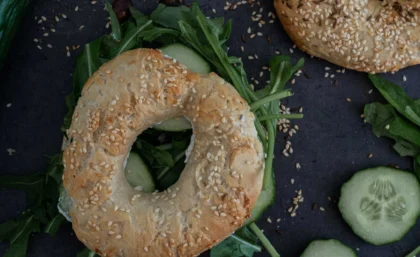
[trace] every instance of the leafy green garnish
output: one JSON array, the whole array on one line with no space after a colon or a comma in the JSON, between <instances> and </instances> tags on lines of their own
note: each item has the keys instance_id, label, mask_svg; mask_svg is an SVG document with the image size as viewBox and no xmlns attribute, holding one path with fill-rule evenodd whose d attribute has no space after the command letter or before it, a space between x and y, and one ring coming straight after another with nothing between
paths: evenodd
<instances>
[{"instance_id":1,"label":"leafy green garnish","mask_svg":"<svg viewBox=\"0 0 420 257\"><path fill-rule=\"evenodd\" d=\"M372 125L373 133L378 137L382 136L390 138L395 141L393 148L400 156L409 156L414 157L414 171L420 180L420 99L415 100L411 98L405 93L401 87L386 80L378 76L372 75L368 77L383 96L390 104L386 105L378 103L367 104L364 109L365 120ZM404 116L402 118L395 110Z\"/></svg>"},{"instance_id":2,"label":"leafy green garnish","mask_svg":"<svg viewBox=\"0 0 420 257\"><path fill-rule=\"evenodd\" d=\"M420 148L420 129L413 124L403 119L396 113L391 105L384 105L380 103L373 103L371 104L367 104L365 107L364 113L366 121L372 125L373 132L377 137L384 136L391 138L397 141L403 140L411 143Z\"/></svg>"},{"instance_id":3,"label":"leafy green garnish","mask_svg":"<svg viewBox=\"0 0 420 257\"><path fill-rule=\"evenodd\" d=\"M228 238L223 241L214 247L212 249L210 253L210 257L239 257L243 256L248 257L252 257L255 252L261 252L261 247L257 245L258 239L248 228L244 228L237 231Z\"/></svg>"},{"instance_id":4,"label":"leafy green garnish","mask_svg":"<svg viewBox=\"0 0 420 257\"><path fill-rule=\"evenodd\" d=\"M408 119L420 127L420 102L413 99L408 96L401 87L388 81L384 79L379 76L373 75L369 75L369 78L377 89L379 90L382 95L394 108Z\"/></svg>"},{"instance_id":5,"label":"leafy green garnish","mask_svg":"<svg viewBox=\"0 0 420 257\"><path fill-rule=\"evenodd\" d=\"M111 4L110 4L108 0L105 0L105 6L107 10L110 15L111 24L112 30L111 35L114 39L115 40L119 42L120 40L121 42L121 29L120 24L115 12L114 11Z\"/></svg>"},{"instance_id":6,"label":"leafy green garnish","mask_svg":"<svg viewBox=\"0 0 420 257\"><path fill-rule=\"evenodd\" d=\"M89 250L89 249L86 248L82 250L77 254L77 257L92 257L99 256L94 252Z\"/></svg>"},{"instance_id":7,"label":"leafy green garnish","mask_svg":"<svg viewBox=\"0 0 420 257\"><path fill-rule=\"evenodd\" d=\"M62 176L63 170L61 159L61 153L50 158L50 163L46 173L38 173L33 175L25 176L5 175L0 177L0 188L16 189L20 189L25 191L27 199L28 210L20 214L13 220L0 224L0 241L6 241L10 242L10 246L4 256L9 257L24 257L26 254L27 244L31 233L43 231L54 235L64 220L57 210L58 196L58 185L56 179Z\"/></svg>"}]
</instances>

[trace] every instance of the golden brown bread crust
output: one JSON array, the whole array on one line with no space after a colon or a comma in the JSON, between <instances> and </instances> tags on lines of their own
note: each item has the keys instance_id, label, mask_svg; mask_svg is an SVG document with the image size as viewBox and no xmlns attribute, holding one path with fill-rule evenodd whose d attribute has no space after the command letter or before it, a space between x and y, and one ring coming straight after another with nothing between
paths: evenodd
<instances>
[{"instance_id":1,"label":"golden brown bread crust","mask_svg":"<svg viewBox=\"0 0 420 257\"><path fill-rule=\"evenodd\" d=\"M76 236L90 249L103 256L122 256L126 257L143 256L196 256L228 236L249 217L250 212L261 191L264 161L262 146L257 137L253 113L249 111L249 106L239 95L233 87L215 74L201 75L191 72L174 60L163 56L159 50L137 49L125 53L102 66L86 83L74 113L72 123L68 133L70 140L64 152L63 160L65 168L64 187L74 200L74 204L70 211ZM140 193L129 186L124 174L124 162L137 135L157 122L182 114L192 121L195 136L194 145L185 168L179 180L164 192L153 193Z\"/></svg>"},{"instance_id":2,"label":"golden brown bread crust","mask_svg":"<svg viewBox=\"0 0 420 257\"><path fill-rule=\"evenodd\" d=\"M285 30L300 49L314 56L325 59L333 63L347 68L370 73L395 71L411 65L420 64L420 1L414 0L312 0L273 0L279 18Z\"/></svg>"}]
</instances>

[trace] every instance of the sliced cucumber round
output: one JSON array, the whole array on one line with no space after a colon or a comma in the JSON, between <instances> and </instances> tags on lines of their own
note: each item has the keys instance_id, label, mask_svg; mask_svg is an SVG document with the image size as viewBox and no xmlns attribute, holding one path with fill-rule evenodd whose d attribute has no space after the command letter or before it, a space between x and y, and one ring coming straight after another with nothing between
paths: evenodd
<instances>
[{"instance_id":1,"label":"sliced cucumber round","mask_svg":"<svg viewBox=\"0 0 420 257\"><path fill-rule=\"evenodd\" d=\"M188 119L183 116L178 116L180 117L175 117L164 121L153 126L156 129L166 131L175 132L182 131L190 129L192 129L192 125L190 121Z\"/></svg>"},{"instance_id":2,"label":"sliced cucumber round","mask_svg":"<svg viewBox=\"0 0 420 257\"><path fill-rule=\"evenodd\" d=\"M210 64L200 55L197 52L190 48L178 43L174 43L176 44L171 44L165 47L161 48L162 53L176 60L185 65L189 69L194 72L202 74L207 74L211 72Z\"/></svg>"},{"instance_id":3,"label":"sliced cucumber round","mask_svg":"<svg viewBox=\"0 0 420 257\"><path fill-rule=\"evenodd\" d=\"M244 222L243 226L246 226L256 221L271 204L273 203L275 196L274 190L262 190L251 212L250 218L249 218Z\"/></svg>"},{"instance_id":4,"label":"sliced cucumber round","mask_svg":"<svg viewBox=\"0 0 420 257\"><path fill-rule=\"evenodd\" d=\"M145 192L153 192L155 189L155 183L149 169L139 155L133 152L130 152L125 169L125 175L128 182L131 186L140 191Z\"/></svg>"},{"instance_id":5,"label":"sliced cucumber round","mask_svg":"<svg viewBox=\"0 0 420 257\"><path fill-rule=\"evenodd\" d=\"M355 251L338 241L334 239L328 240L317 240L310 243L301 256L302 257L358 257Z\"/></svg>"},{"instance_id":6,"label":"sliced cucumber round","mask_svg":"<svg viewBox=\"0 0 420 257\"><path fill-rule=\"evenodd\" d=\"M410 173L387 167L378 167L357 172L349 181L342 186L339 207L343 217L357 235L366 241L375 245L380 245L398 241L415 225L417 220L420 215L420 185L416 177Z\"/></svg>"}]
</instances>

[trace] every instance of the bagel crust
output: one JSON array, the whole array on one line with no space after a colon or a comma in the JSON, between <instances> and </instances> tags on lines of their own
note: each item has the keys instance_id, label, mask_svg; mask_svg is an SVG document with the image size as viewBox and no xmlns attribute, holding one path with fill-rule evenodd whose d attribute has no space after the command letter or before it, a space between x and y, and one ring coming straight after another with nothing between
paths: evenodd
<instances>
[{"instance_id":1,"label":"bagel crust","mask_svg":"<svg viewBox=\"0 0 420 257\"><path fill-rule=\"evenodd\" d=\"M201 75L189 71L183 65L153 49L138 49L124 53L100 67L86 83L74 113L68 135L70 139L63 156L64 172L64 187L73 199L73 205L70 210L74 230L78 238L90 249L102 256L122 256L126 257L143 256L197 256L230 235L247 219L261 191L264 165L264 153L254 125L254 116L246 102L231 85L215 74ZM136 138L144 130L163 120L182 115L192 122L195 139L184 170L176 183L163 192L145 193L134 190L127 182L124 173L125 161Z\"/></svg>"},{"instance_id":2,"label":"bagel crust","mask_svg":"<svg viewBox=\"0 0 420 257\"><path fill-rule=\"evenodd\" d=\"M285 30L300 49L314 56L319 57L343 67L369 73L392 72L411 65L420 64L420 1L416 0L292 0L273 0L279 18Z\"/></svg>"}]
</instances>

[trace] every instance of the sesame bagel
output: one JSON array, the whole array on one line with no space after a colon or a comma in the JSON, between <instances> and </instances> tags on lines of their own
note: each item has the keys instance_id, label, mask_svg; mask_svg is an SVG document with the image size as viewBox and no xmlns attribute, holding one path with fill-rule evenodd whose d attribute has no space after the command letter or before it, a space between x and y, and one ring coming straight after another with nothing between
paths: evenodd
<instances>
[{"instance_id":1,"label":"sesame bagel","mask_svg":"<svg viewBox=\"0 0 420 257\"><path fill-rule=\"evenodd\" d=\"M300 49L314 56L319 57L338 65L351 69L371 73L396 71L408 66L420 64L420 1L413 0L297 0L273 0L279 18L285 30Z\"/></svg>"},{"instance_id":2,"label":"sesame bagel","mask_svg":"<svg viewBox=\"0 0 420 257\"><path fill-rule=\"evenodd\" d=\"M86 82L74 113L71 126L67 133L70 139L64 151L64 187L73 200L73 205L70 210L74 230L78 238L90 249L102 256L122 256L126 257L197 256L230 235L248 218L262 188L264 153L254 125L254 116L246 102L231 85L215 74L202 75L191 72L181 64L153 49L138 49L124 53L104 65ZM192 122L194 139L192 149L187 155L187 163L178 181L164 192L140 193L127 183L124 173L124 166L132 145L138 135L158 122L181 115L187 117Z\"/></svg>"}]
</instances>

